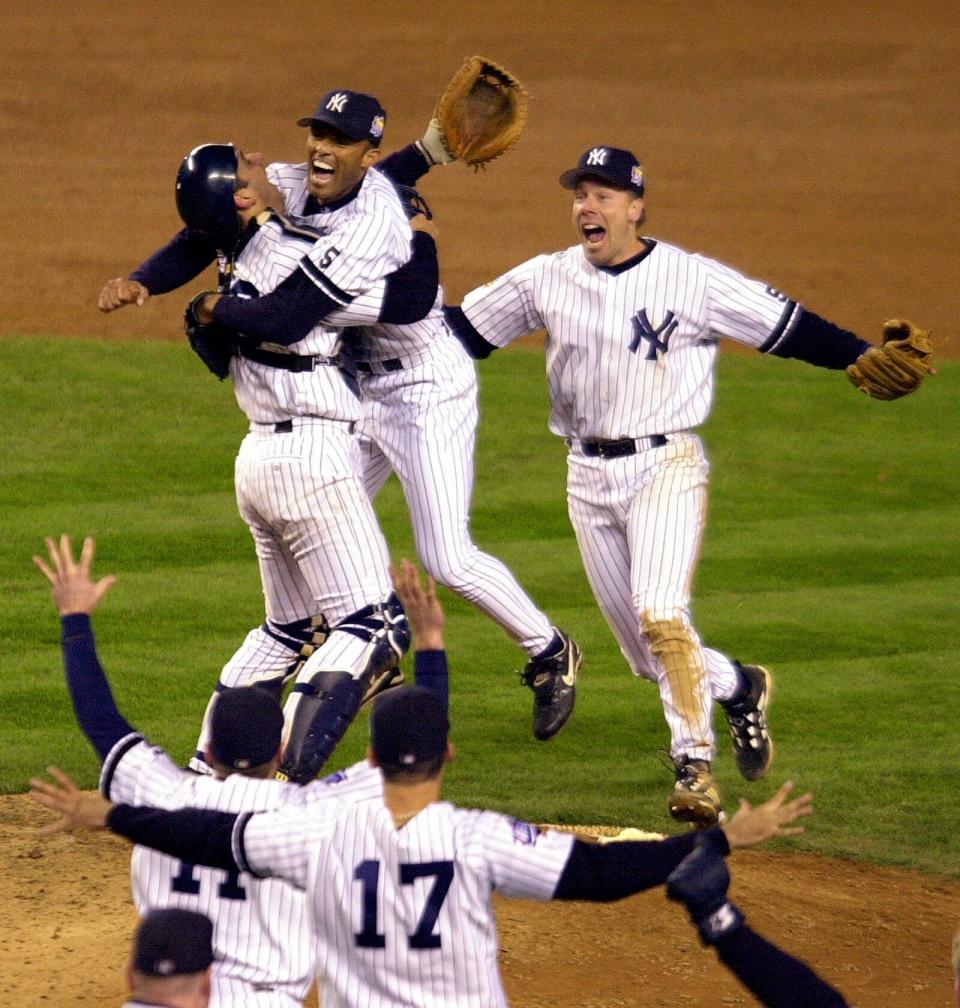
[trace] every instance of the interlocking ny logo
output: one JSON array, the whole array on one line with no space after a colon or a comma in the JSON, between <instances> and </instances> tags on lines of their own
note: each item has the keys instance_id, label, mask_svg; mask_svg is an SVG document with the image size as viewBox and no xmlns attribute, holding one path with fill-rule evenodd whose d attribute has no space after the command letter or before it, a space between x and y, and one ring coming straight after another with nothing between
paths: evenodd
<instances>
[{"instance_id":1,"label":"interlocking ny logo","mask_svg":"<svg viewBox=\"0 0 960 1008\"><path fill-rule=\"evenodd\" d=\"M634 335L628 347L629 351L634 353L638 351L641 341L645 341L649 343L645 356L646 360L656 360L658 351L667 353L670 335L677 329L678 323L673 312L668 310L662 324L655 328L651 325L645 309L641 309L631 320Z\"/></svg>"},{"instance_id":2,"label":"interlocking ny logo","mask_svg":"<svg viewBox=\"0 0 960 1008\"><path fill-rule=\"evenodd\" d=\"M604 166L608 153L607 149L603 148L592 148L587 157L586 164L587 166L595 165Z\"/></svg>"},{"instance_id":3,"label":"interlocking ny logo","mask_svg":"<svg viewBox=\"0 0 960 1008\"><path fill-rule=\"evenodd\" d=\"M347 94L339 93L334 93L329 99L326 105L326 110L342 113L348 98Z\"/></svg>"}]
</instances>

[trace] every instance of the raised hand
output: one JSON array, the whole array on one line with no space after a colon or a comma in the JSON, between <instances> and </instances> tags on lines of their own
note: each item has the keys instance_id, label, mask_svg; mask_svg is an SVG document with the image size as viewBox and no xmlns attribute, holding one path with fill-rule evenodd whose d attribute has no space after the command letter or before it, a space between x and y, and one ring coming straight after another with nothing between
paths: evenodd
<instances>
[{"instance_id":1,"label":"raised hand","mask_svg":"<svg viewBox=\"0 0 960 1008\"><path fill-rule=\"evenodd\" d=\"M63 534L58 541L48 537L45 541L49 556L49 564L39 556L32 557L34 563L51 584L54 603L61 616L76 613L92 613L103 596L116 581L115 576L109 575L94 583L91 576L91 568L95 551L95 540L89 536L84 540L79 560L74 560L70 536Z\"/></svg>"}]
</instances>

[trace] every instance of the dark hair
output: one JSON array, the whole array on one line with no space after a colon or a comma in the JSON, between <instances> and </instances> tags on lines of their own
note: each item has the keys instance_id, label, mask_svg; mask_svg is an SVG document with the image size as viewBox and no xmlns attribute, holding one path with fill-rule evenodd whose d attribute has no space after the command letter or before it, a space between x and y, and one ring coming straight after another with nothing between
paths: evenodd
<instances>
[{"instance_id":1,"label":"dark hair","mask_svg":"<svg viewBox=\"0 0 960 1008\"><path fill-rule=\"evenodd\" d=\"M384 779L392 783L413 784L436 778L440 773L446 762L446 751L440 754L424 760L413 766L406 766L395 764L387 764L379 763Z\"/></svg>"}]
</instances>

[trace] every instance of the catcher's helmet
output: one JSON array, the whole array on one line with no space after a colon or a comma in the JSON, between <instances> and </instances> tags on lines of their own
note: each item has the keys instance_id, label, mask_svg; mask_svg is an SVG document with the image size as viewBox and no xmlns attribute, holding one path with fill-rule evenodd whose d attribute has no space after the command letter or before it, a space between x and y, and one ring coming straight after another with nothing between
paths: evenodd
<instances>
[{"instance_id":1,"label":"catcher's helmet","mask_svg":"<svg viewBox=\"0 0 960 1008\"><path fill-rule=\"evenodd\" d=\"M221 243L234 243L240 229L234 198L237 180L238 156L237 149L231 144L204 144L193 149L184 159L177 174L176 187L176 201L179 214L187 226L212 235Z\"/></svg>"}]
</instances>

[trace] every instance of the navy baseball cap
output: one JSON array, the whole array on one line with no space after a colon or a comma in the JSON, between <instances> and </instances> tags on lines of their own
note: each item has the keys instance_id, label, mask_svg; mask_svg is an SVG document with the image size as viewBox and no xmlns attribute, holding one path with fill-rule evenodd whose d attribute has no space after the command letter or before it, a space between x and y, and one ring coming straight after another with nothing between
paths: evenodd
<instances>
[{"instance_id":1,"label":"navy baseball cap","mask_svg":"<svg viewBox=\"0 0 960 1008\"><path fill-rule=\"evenodd\" d=\"M596 146L585 151L578 161L577 167L564 172L559 179L561 186L572 191L585 178L595 178L608 183L617 188L635 192L639 196L644 196L644 176L642 167L632 152L619 148L603 146Z\"/></svg>"},{"instance_id":2,"label":"navy baseball cap","mask_svg":"<svg viewBox=\"0 0 960 1008\"><path fill-rule=\"evenodd\" d=\"M411 767L431 760L443 754L447 750L449 723L445 706L435 694L419 686L400 686L386 692L375 701L370 718L371 748L379 763L395 767Z\"/></svg>"},{"instance_id":3,"label":"navy baseball cap","mask_svg":"<svg viewBox=\"0 0 960 1008\"><path fill-rule=\"evenodd\" d=\"M264 764L275 756L280 746L283 723L283 715L279 702L273 694L256 687L235 687L221 691L211 713L210 732L210 747L217 762L236 770L244 770Z\"/></svg>"},{"instance_id":4,"label":"navy baseball cap","mask_svg":"<svg viewBox=\"0 0 960 1008\"><path fill-rule=\"evenodd\" d=\"M211 920L203 914L183 909L168 908L151 910L143 918L135 935L132 966L140 973L156 977L166 977L204 972L214 960L212 944L213 928Z\"/></svg>"},{"instance_id":5,"label":"navy baseball cap","mask_svg":"<svg viewBox=\"0 0 960 1008\"><path fill-rule=\"evenodd\" d=\"M314 115L299 119L296 124L301 127L311 127L315 122L330 125L356 141L368 140L374 148L379 146L386 122L386 113L379 101L373 95L342 89L327 92L320 101Z\"/></svg>"}]
</instances>

